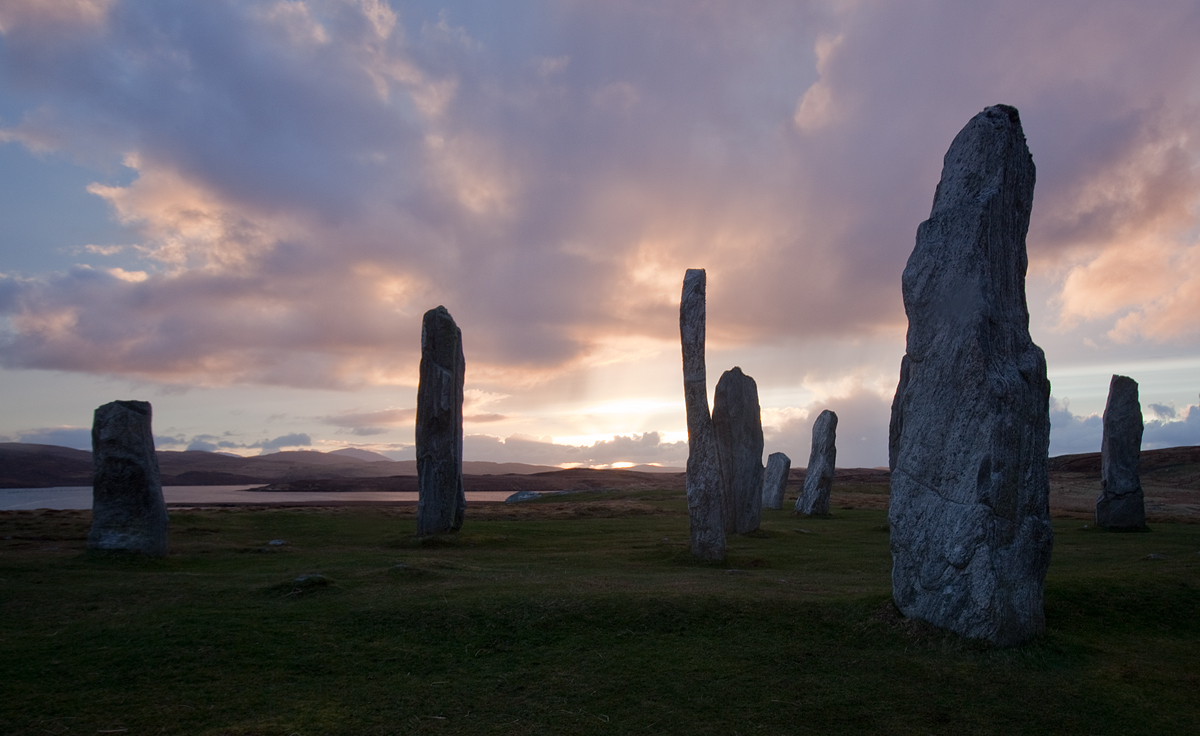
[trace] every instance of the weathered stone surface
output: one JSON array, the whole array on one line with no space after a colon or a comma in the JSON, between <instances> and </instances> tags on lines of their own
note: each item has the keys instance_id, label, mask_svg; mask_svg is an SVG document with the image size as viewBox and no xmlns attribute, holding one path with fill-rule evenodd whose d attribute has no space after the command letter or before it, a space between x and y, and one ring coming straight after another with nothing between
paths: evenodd
<instances>
[{"instance_id":1,"label":"weathered stone surface","mask_svg":"<svg viewBox=\"0 0 1200 736\"><path fill-rule=\"evenodd\" d=\"M770 509L781 510L791 465L790 457L781 452L777 452L770 455L764 473L764 478L762 494L762 506Z\"/></svg>"},{"instance_id":2,"label":"weathered stone surface","mask_svg":"<svg viewBox=\"0 0 1200 736\"><path fill-rule=\"evenodd\" d=\"M824 410L813 424L811 450L803 488L795 506L795 512L807 515L828 515L830 494L835 470L837 414L829 410Z\"/></svg>"},{"instance_id":3,"label":"weathered stone surface","mask_svg":"<svg viewBox=\"0 0 1200 736\"><path fill-rule=\"evenodd\" d=\"M167 555L168 516L161 488L160 472L152 435L152 407L147 401L115 401L95 409L92 433L93 459L93 520L87 543L88 549L133 551L155 556Z\"/></svg>"},{"instance_id":4,"label":"weathered stone surface","mask_svg":"<svg viewBox=\"0 0 1200 736\"><path fill-rule=\"evenodd\" d=\"M702 269L688 269L685 274L680 305L680 324L689 453L686 472L686 489L690 520L691 552L698 559L710 561L724 560L725 555L725 535L722 511L723 486L713 423L709 410L707 394L705 352L706 306L706 272Z\"/></svg>"},{"instance_id":5,"label":"weathered stone surface","mask_svg":"<svg viewBox=\"0 0 1200 736\"><path fill-rule=\"evenodd\" d=\"M1115 375L1111 379L1109 393L1103 417L1103 429L1101 455L1101 477L1102 491L1096 503L1096 525L1115 529L1145 529L1144 497L1139 474L1140 451L1144 426L1139 400L1137 382L1127 376Z\"/></svg>"},{"instance_id":6,"label":"weathered stone surface","mask_svg":"<svg viewBox=\"0 0 1200 736\"><path fill-rule=\"evenodd\" d=\"M1002 646L1022 642L1044 630L1043 587L1053 542L1048 503L1049 385L1044 354L1030 339L1025 295L1026 247L1036 171L1015 108L994 105L973 118L957 136L946 155L930 218L919 226L915 246L903 275L903 297L909 325L900 381L893 404L890 437L891 493L889 510L895 603L904 615Z\"/></svg>"},{"instance_id":7,"label":"weathered stone surface","mask_svg":"<svg viewBox=\"0 0 1200 736\"><path fill-rule=\"evenodd\" d=\"M716 386L712 418L716 436L718 456L725 488L723 511L726 532L741 534L756 531L760 527L763 479L762 456L764 445L757 386L753 378L745 375L738 366L723 374Z\"/></svg>"},{"instance_id":8,"label":"weathered stone surface","mask_svg":"<svg viewBox=\"0 0 1200 736\"><path fill-rule=\"evenodd\" d=\"M422 348L416 414L416 448L419 498L418 505L417 533L422 536L457 531L462 526L466 503L462 480L463 422L462 412L464 392L465 362L462 346L461 332L444 306L427 311L423 318L421 344Z\"/></svg>"}]
</instances>

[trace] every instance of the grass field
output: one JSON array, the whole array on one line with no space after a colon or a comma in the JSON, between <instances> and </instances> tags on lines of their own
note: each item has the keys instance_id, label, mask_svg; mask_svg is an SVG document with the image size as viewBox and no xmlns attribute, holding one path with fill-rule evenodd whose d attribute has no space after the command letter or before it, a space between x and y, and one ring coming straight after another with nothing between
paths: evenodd
<instances>
[{"instance_id":1,"label":"grass field","mask_svg":"<svg viewBox=\"0 0 1200 736\"><path fill-rule=\"evenodd\" d=\"M886 511L837 509L831 518L811 519L767 511L761 533L731 539L726 566L695 565L687 553L687 516L680 495L643 492L544 499L519 511L469 512L465 530L447 539L417 540L411 508L200 510L171 513L171 556L159 560L84 551L88 512L6 512L0 515L0 732L8 734L544 734L579 733L788 734L804 733L955 734L1200 734L1200 525L1160 524L1147 534L1113 534L1086 528L1080 520L1059 521L1047 589L1048 633L1026 646L1000 651L899 618L891 605Z\"/></svg>"}]
</instances>

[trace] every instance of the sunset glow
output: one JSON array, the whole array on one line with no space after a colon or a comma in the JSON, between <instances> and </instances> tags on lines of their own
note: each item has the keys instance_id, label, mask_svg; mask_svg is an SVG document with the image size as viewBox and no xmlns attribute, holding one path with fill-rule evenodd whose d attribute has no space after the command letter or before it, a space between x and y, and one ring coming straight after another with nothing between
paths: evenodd
<instances>
[{"instance_id":1,"label":"sunset glow","mask_svg":"<svg viewBox=\"0 0 1200 736\"><path fill-rule=\"evenodd\" d=\"M461 327L466 358L466 459L615 467L687 460L677 306L685 268L708 269L708 387L735 364L757 380L768 452L785 451L797 468L807 461L811 422L826 407L839 413L839 465L885 466L889 409L905 344L900 278L953 136L975 113L996 102L1019 108L1038 176L1028 245L1031 333L1046 353L1053 388L1051 454L1099 450L1098 416L1113 372L1140 382L1147 448L1200 442L1200 6L1190 0L1102 5L1087 2L927 3L569 3L541 0L510 4L319 0L162 3L110 0L23 2L0 3L0 439L87 447L92 410L113 398L151 400L159 449L253 453L357 446L410 460L422 313L444 304Z\"/></svg>"}]
</instances>

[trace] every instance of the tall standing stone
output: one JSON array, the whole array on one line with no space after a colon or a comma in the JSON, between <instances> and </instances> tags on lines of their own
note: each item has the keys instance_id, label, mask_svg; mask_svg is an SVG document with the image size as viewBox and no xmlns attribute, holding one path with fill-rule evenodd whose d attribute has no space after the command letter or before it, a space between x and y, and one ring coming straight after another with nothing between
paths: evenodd
<instances>
[{"instance_id":1,"label":"tall standing stone","mask_svg":"<svg viewBox=\"0 0 1200 736\"><path fill-rule=\"evenodd\" d=\"M424 313L422 326L420 371L416 415L416 448L419 496L417 517L417 533L422 536L457 531L462 525L466 506L462 480L463 429L463 410L465 363L460 330L443 305Z\"/></svg>"},{"instance_id":2,"label":"tall standing stone","mask_svg":"<svg viewBox=\"0 0 1200 736\"><path fill-rule=\"evenodd\" d=\"M160 474L152 433L152 411L150 403L141 401L114 401L95 409L92 431L93 463L94 468L92 522L87 542L88 549L132 551L154 556L167 555L168 515L162 492Z\"/></svg>"},{"instance_id":3,"label":"tall standing stone","mask_svg":"<svg viewBox=\"0 0 1200 736\"><path fill-rule=\"evenodd\" d=\"M726 533L742 534L758 530L761 519L763 476L762 456L764 445L760 408L756 383L753 378L745 375L738 366L722 374L715 391L712 418L717 440L717 451L724 483L724 517Z\"/></svg>"},{"instance_id":4,"label":"tall standing stone","mask_svg":"<svg viewBox=\"0 0 1200 736\"><path fill-rule=\"evenodd\" d=\"M837 414L829 410L824 410L813 424L811 450L802 491L795 505L795 512L807 515L828 515L830 495L835 470Z\"/></svg>"},{"instance_id":5,"label":"tall standing stone","mask_svg":"<svg viewBox=\"0 0 1200 736\"><path fill-rule=\"evenodd\" d=\"M1101 477L1102 491L1096 503L1096 523L1100 526L1118 530L1145 529L1144 500L1139 471L1140 450L1144 426L1139 400L1137 382L1127 376L1115 375L1111 379L1109 393L1104 413L1101 458Z\"/></svg>"},{"instance_id":6,"label":"tall standing stone","mask_svg":"<svg viewBox=\"0 0 1200 736\"><path fill-rule=\"evenodd\" d=\"M691 552L698 560L719 561L725 558L725 534L722 513L723 486L713 423L708 406L705 356L706 300L706 272L702 269L688 269L684 277L680 309L680 325L689 452L686 471L686 490L690 518Z\"/></svg>"},{"instance_id":7,"label":"tall standing stone","mask_svg":"<svg viewBox=\"0 0 1200 736\"><path fill-rule=\"evenodd\" d=\"M889 511L895 603L903 614L967 636L1007 646L1024 641L1044 630L1043 587L1053 543L1048 504L1049 385L1043 351L1030 340L1025 292L1026 237L1036 175L1016 108L991 106L973 118L956 137L946 155L930 218L919 226L915 246L903 274L903 298L908 319L907 349L892 409L890 440L891 491Z\"/></svg>"},{"instance_id":8,"label":"tall standing stone","mask_svg":"<svg viewBox=\"0 0 1200 736\"><path fill-rule=\"evenodd\" d=\"M775 510L781 510L791 464L790 458L782 452L777 452L770 455L765 469L762 496L762 506Z\"/></svg>"}]
</instances>

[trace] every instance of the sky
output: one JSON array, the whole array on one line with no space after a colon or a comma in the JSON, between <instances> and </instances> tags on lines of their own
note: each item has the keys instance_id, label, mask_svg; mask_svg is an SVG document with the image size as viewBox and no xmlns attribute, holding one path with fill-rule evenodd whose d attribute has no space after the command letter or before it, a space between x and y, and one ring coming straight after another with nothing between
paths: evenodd
<instances>
[{"instance_id":1,"label":"sky","mask_svg":"<svg viewBox=\"0 0 1200 736\"><path fill-rule=\"evenodd\" d=\"M0 5L0 440L88 447L92 411L115 398L152 401L157 448L216 450L246 455L283 450L358 447L412 459L421 314L444 304L462 329L466 360L465 459L566 465L684 464L687 455L677 308L685 269L706 268L708 284L708 384L736 365L757 381L768 453L780 451L806 465L812 422L826 407L838 413L838 465L886 466L887 426L907 329L899 280L954 135L980 110L998 102L1018 107L1037 169L1027 287L1033 339L1046 353L1051 383L1051 455L1098 451L1105 397L1114 372L1137 379L1146 426L1143 448L1200 444L1200 6L1195 0L817 1L560 1L210 0L8 0Z\"/></svg>"}]
</instances>

